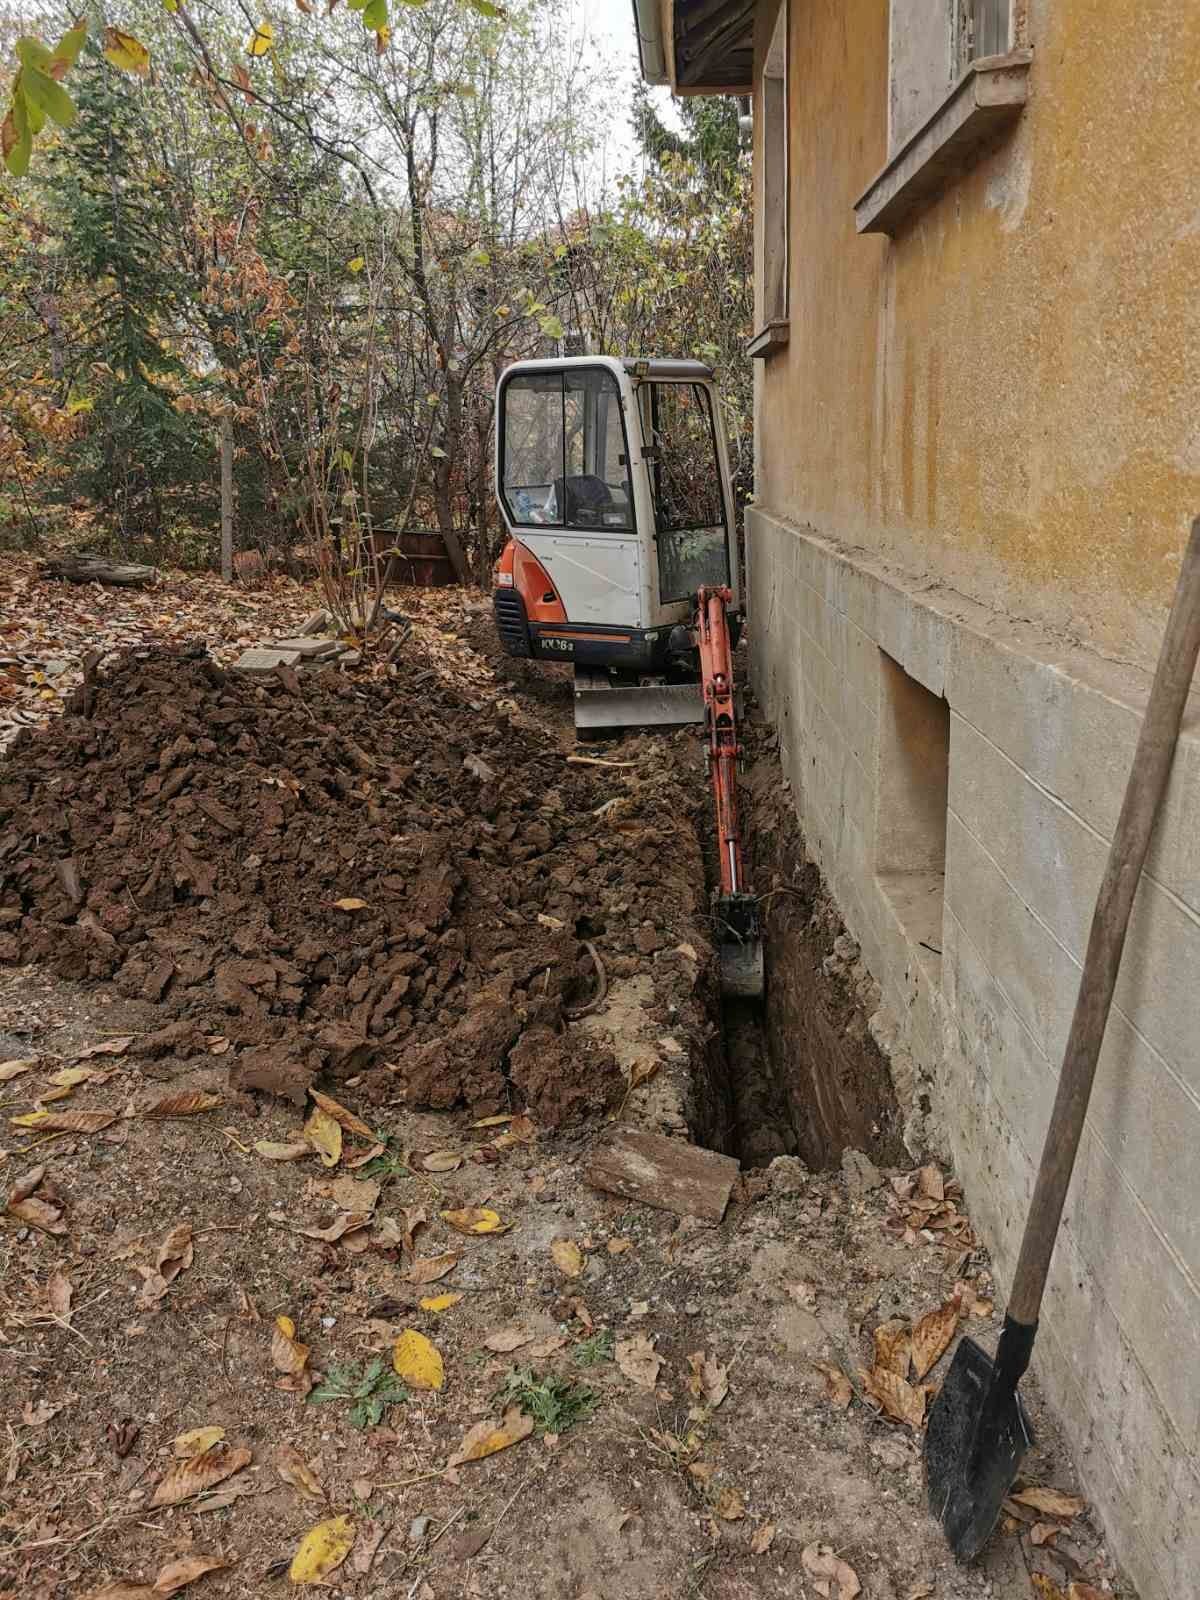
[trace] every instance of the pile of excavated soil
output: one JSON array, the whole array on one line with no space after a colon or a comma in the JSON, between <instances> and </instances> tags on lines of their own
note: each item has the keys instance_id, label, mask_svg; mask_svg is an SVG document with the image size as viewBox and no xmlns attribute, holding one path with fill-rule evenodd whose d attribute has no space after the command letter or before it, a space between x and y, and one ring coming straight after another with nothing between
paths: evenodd
<instances>
[{"instance_id":1,"label":"pile of excavated soil","mask_svg":"<svg viewBox=\"0 0 1200 1600\"><path fill-rule=\"evenodd\" d=\"M683 940L703 950L705 891L696 835L680 823L691 802L647 750L635 783L597 766L578 765L512 702L473 704L415 660L387 682L358 681L332 669L301 680L256 682L223 670L204 654L161 650L129 653L78 691L61 720L19 738L0 768L0 963L43 963L68 980L111 980L124 997L157 1003L170 1020L135 1046L144 1054L186 1055L228 1038L234 1087L266 1089L301 1101L316 1074L361 1075L367 1096L445 1108L464 1103L481 1115L522 1104L551 1126L600 1109L621 1093L622 1076L606 1048L565 1028L564 1013L588 1004L604 977L629 976L652 961L659 993L690 989L695 968L672 948Z\"/></svg>"}]
</instances>

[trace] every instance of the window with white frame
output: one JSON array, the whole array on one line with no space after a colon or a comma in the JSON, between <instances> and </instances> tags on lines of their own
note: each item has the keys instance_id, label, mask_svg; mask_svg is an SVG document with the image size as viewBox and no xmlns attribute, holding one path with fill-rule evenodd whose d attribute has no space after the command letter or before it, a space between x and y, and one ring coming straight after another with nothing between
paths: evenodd
<instances>
[{"instance_id":1,"label":"window with white frame","mask_svg":"<svg viewBox=\"0 0 1200 1600\"><path fill-rule=\"evenodd\" d=\"M1011 42L1011 0L952 0L952 37L951 55L953 75L956 79L973 61L1008 52Z\"/></svg>"}]
</instances>

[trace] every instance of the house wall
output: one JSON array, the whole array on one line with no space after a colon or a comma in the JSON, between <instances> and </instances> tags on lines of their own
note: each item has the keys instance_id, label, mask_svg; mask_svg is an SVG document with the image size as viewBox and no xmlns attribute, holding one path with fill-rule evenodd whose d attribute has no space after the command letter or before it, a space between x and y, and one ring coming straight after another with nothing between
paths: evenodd
<instances>
[{"instance_id":1,"label":"house wall","mask_svg":"<svg viewBox=\"0 0 1200 1600\"><path fill-rule=\"evenodd\" d=\"M889 156L889 12L881 0L792 0L789 38L790 344L758 365L756 502L746 518L754 685L775 724L806 837L885 996L877 1025L911 1107L912 1144L945 1138L1004 1291L1011 1275L1069 1022L1093 906L1190 517L1200 510L1200 122L1191 108L1200 49L1200 8L1134 1L1031 0L1022 38L1035 49L1028 105L1016 130L894 239L856 236L852 204ZM1200 1565L1200 808L1200 707L1194 701L1133 925L1046 1301L1034 1365L1120 1558L1147 1600L1193 1592ZM763 6L757 38L768 40L776 8Z\"/></svg>"}]
</instances>

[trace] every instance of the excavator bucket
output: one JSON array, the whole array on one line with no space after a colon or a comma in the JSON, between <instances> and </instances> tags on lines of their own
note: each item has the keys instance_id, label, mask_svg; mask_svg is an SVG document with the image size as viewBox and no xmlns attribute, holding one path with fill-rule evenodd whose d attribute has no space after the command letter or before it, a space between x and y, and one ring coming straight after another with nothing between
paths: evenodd
<instances>
[{"instance_id":1,"label":"excavator bucket","mask_svg":"<svg viewBox=\"0 0 1200 1600\"><path fill-rule=\"evenodd\" d=\"M765 989L763 944L761 937L751 940L725 943L720 946L720 974L721 992L726 998L761 999Z\"/></svg>"},{"instance_id":2,"label":"excavator bucket","mask_svg":"<svg viewBox=\"0 0 1200 1600\"><path fill-rule=\"evenodd\" d=\"M593 670L576 667L574 686L575 725L578 730L595 733L626 728L672 727L703 723L705 716L704 703L696 683L668 683L664 681L628 682L615 678L605 669Z\"/></svg>"},{"instance_id":3,"label":"excavator bucket","mask_svg":"<svg viewBox=\"0 0 1200 1600\"><path fill-rule=\"evenodd\" d=\"M759 999L765 994L764 955L758 903L753 895L744 893L716 896L715 907L722 994L728 998Z\"/></svg>"}]
</instances>

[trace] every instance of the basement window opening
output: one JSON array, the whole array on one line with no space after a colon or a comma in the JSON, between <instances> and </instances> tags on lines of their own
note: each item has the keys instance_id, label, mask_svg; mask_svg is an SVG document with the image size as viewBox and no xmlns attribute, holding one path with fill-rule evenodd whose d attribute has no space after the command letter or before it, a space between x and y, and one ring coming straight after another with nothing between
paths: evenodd
<instances>
[{"instance_id":1,"label":"basement window opening","mask_svg":"<svg viewBox=\"0 0 1200 1600\"><path fill-rule=\"evenodd\" d=\"M931 692L882 649L880 653L880 729L876 832L876 877L880 888L931 981L940 986L949 769L950 709L946 699Z\"/></svg>"}]
</instances>

